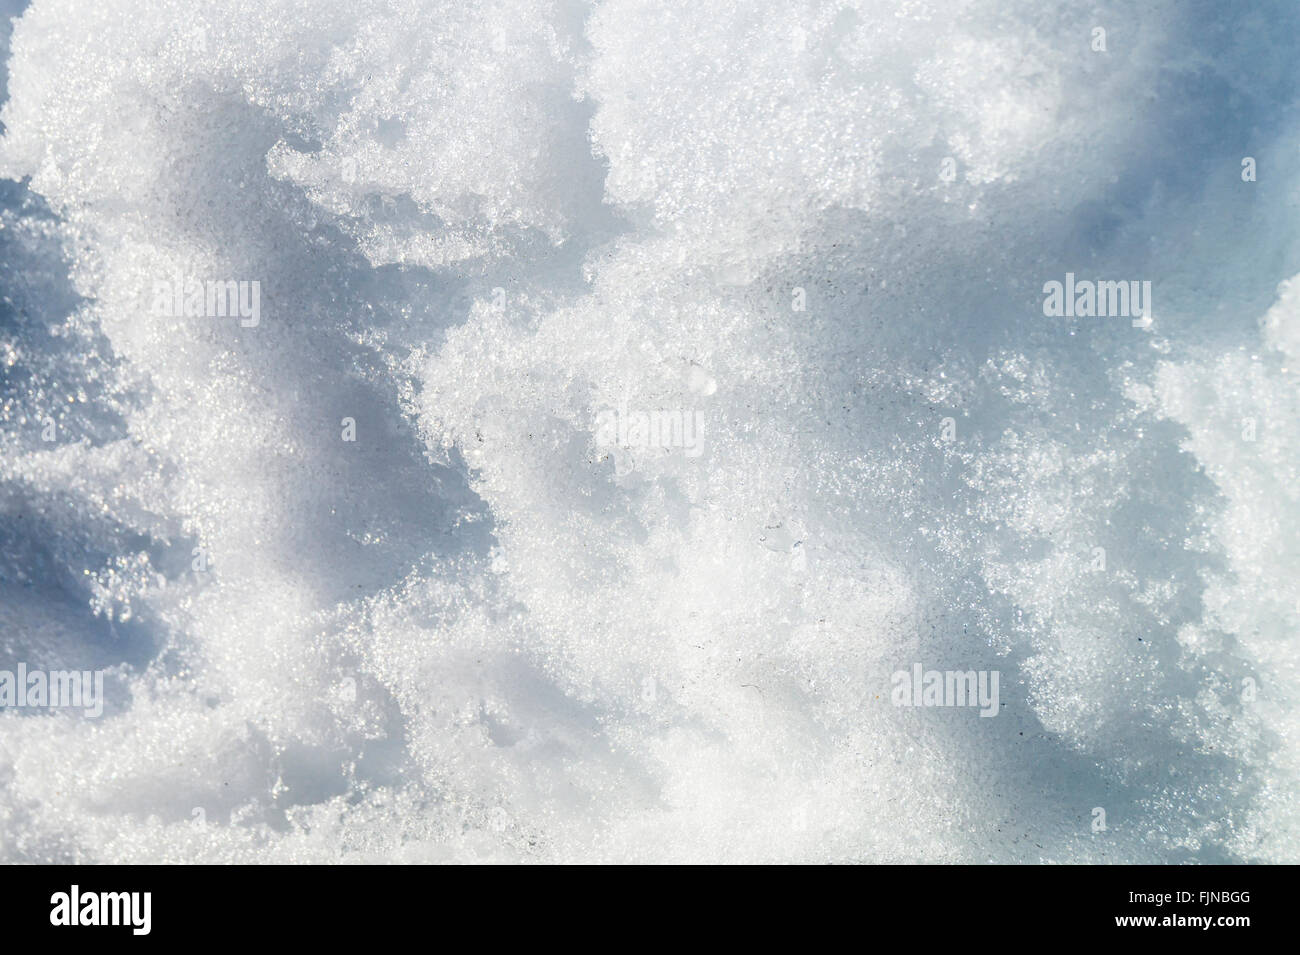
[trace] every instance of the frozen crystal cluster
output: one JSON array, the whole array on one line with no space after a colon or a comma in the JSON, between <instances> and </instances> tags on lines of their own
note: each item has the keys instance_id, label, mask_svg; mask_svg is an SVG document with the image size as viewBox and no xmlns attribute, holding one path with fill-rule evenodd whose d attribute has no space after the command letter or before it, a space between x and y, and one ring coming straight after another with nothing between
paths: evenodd
<instances>
[{"instance_id":1,"label":"frozen crystal cluster","mask_svg":"<svg viewBox=\"0 0 1300 955\"><path fill-rule=\"evenodd\" d=\"M0 666L105 671L104 715L10 707L0 714L0 860L12 862L657 861L810 862L1300 862L1300 278L1300 9L1292 2L964 0L166 0L4 0L0 235ZM1001 674L995 719L963 707L898 706L893 675L916 666ZM1045 315L1044 284L1085 280L1152 283L1148 315ZM212 312L210 288L257 282L259 321Z\"/></svg>"}]
</instances>

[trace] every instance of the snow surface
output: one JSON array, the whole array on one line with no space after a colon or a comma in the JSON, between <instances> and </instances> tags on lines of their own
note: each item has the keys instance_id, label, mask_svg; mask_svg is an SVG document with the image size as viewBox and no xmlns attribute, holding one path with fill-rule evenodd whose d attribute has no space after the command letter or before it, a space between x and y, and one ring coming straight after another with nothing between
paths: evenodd
<instances>
[{"instance_id":1,"label":"snow surface","mask_svg":"<svg viewBox=\"0 0 1300 955\"><path fill-rule=\"evenodd\" d=\"M15 862L625 861L1300 862L1300 277L1299 7L1293 2L1048 2L1044 0L446 0L3 0L0 195L0 665L107 669L107 713L0 712L0 860ZM926 668L1001 672L1000 714L892 705L891 673ZM1065 277L1153 282L1153 319L1044 316L1043 285ZM157 313L154 286L179 278L260 282L260 322ZM702 450L596 434L610 411L700 421Z\"/></svg>"}]
</instances>

